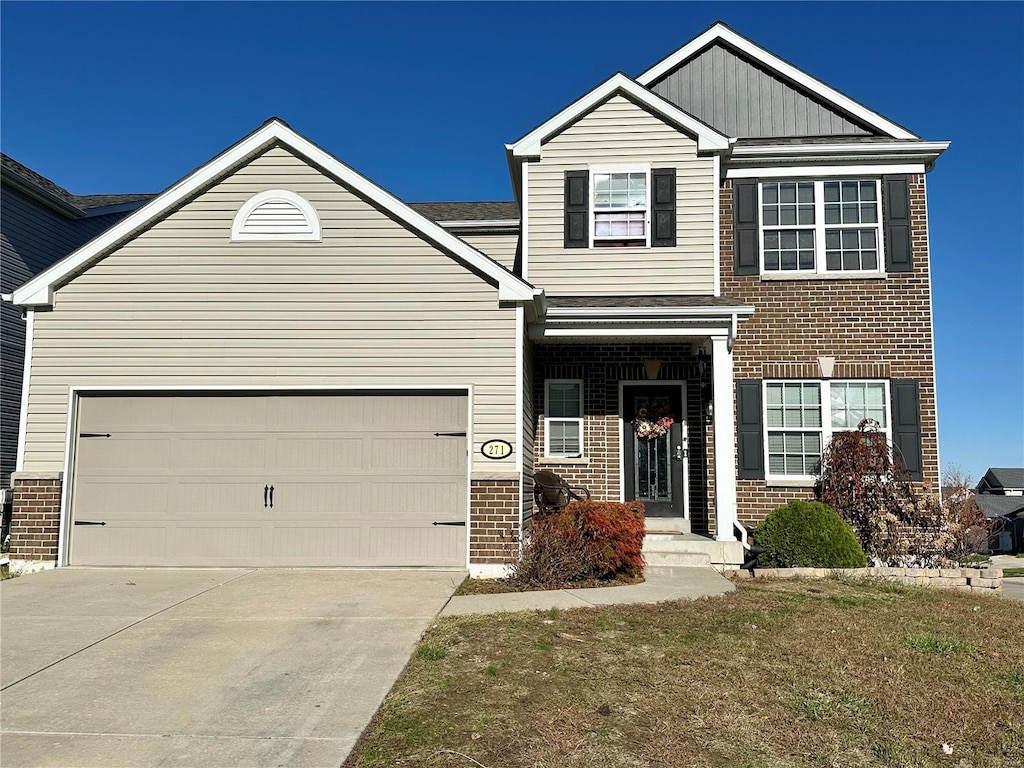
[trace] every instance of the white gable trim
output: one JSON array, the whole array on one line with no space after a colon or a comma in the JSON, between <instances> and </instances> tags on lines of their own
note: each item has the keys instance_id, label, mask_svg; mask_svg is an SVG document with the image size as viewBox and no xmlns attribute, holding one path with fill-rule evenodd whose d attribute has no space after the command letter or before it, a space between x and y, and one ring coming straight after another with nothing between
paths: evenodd
<instances>
[{"instance_id":1,"label":"white gable trim","mask_svg":"<svg viewBox=\"0 0 1024 768\"><path fill-rule=\"evenodd\" d=\"M727 150L730 145L727 138L696 118L683 111L660 96L649 91L622 73L617 73L514 143L507 146L513 156L521 158L540 157L542 144L615 94L621 93L689 134L696 136L699 151Z\"/></svg>"},{"instance_id":2,"label":"white gable trim","mask_svg":"<svg viewBox=\"0 0 1024 768\"><path fill-rule=\"evenodd\" d=\"M245 202L239 209L232 222L231 235L232 241L321 241L321 228L318 214L309 202L295 193L285 189L273 189L258 193ZM294 230L294 223L282 220L279 215L277 223L269 223L263 227L253 223L250 218L253 213L262 206L276 203L301 215L303 222L302 230Z\"/></svg>"},{"instance_id":3,"label":"white gable trim","mask_svg":"<svg viewBox=\"0 0 1024 768\"><path fill-rule=\"evenodd\" d=\"M25 306L52 306L55 286L103 256L111 249L141 232L205 187L273 144L280 143L295 151L357 193L386 211L425 239L455 256L469 266L498 283L500 301L530 301L540 292L470 245L415 211L391 194L297 133L277 118L272 118L260 128L193 172L116 225L14 291L13 302Z\"/></svg>"},{"instance_id":4,"label":"white gable trim","mask_svg":"<svg viewBox=\"0 0 1024 768\"><path fill-rule=\"evenodd\" d=\"M764 66L865 123L897 139L912 140L919 137L778 57L719 22L697 37L638 76L635 81L646 87L690 59L709 45L720 41L731 45Z\"/></svg>"}]
</instances>

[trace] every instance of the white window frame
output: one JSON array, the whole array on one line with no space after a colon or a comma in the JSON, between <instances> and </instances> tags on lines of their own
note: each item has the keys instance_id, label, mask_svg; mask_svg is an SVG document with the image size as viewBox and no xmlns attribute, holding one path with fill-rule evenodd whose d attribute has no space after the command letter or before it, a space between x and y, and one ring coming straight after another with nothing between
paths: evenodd
<instances>
[{"instance_id":1,"label":"white window frame","mask_svg":"<svg viewBox=\"0 0 1024 768\"><path fill-rule=\"evenodd\" d=\"M807 474L770 474L768 431L782 431L782 428L769 428L767 415L768 405L767 391L770 385L785 384L818 384L822 412L821 417L822 424L820 428L788 428L787 431L802 432L819 432L821 436L821 445L823 452L834 434L853 431L857 428L832 428L831 390L832 384L882 384L886 424L878 431L885 435L887 445L892 445L892 414L890 381L886 379L871 379L845 378L843 379L765 379L762 383L762 426L763 458L766 483L770 485L774 482L799 482L803 484L813 484L817 479L817 475Z\"/></svg>"},{"instance_id":2,"label":"white window frame","mask_svg":"<svg viewBox=\"0 0 1024 768\"><path fill-rule=\"evenodd\" d=\"M809 275L820 276L878 275L885 273L885 248L883 219L881 179L877 177L845 176L811 179L798 177L761 179L757 183L758 243L760 274L775 279L782 279L786 277L801 278ZM868 181L875 183L876 224L825 224L824 183L840 183ZM813 182L815 225L769 225L766 230L763 213L763 184L802 183ZM867 229L876 229L877 268L865 270L828 270L826 264L826 229ZM766 270L765 265L765 254L764 239L766 231L814 229L814 270Z\"/></svg>"},{"instance_id":3,"label":"white window frame","mask_svg":"<svg viewBox=\"0 0 1024 768\"><path fill-rule=\"evenodd\" d=\"M590 248L601 247L594 244L603 240L612 241L626 239L621 237L599 238L595 236L597 210L594 205L595 193L595 176L599 174L644 173L646 178L645 232L644 243L621 247L628 248L651 248L652 209L651 168L650 164L631 164L629 165L599 165L589 166L588 181L588 216L589 244ZM601 213L636 210L637 209L601 209Z\"/></svg>"},{"instance_id":4,"label":"white window frame","mask_svg":"<svg viewBox=\"0 0 1024 768\"><path fill-rule=\"evenodd\" d=\"M544 453L546 458L581 458L585 455L584 436L584 384L582 379L545 379L544 430ZM550 393L551 384L576 384L579 389L579 417L553 417L549 415ZM559 453L553 453L550 446L550 439L551 431L549 427L552 422L563 423L574 422L578 424L579 430L579 453L575 454Z\"/></svg>"}]
</instances>

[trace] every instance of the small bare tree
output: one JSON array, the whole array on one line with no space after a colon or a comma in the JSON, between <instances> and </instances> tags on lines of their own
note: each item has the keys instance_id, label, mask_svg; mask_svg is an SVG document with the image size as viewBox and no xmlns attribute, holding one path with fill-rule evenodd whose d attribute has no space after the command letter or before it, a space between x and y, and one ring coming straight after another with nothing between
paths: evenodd
<instances>
[{"instance_id":1,"label":"small bare tree","mask_svg":"<svg viewBox=\"0 0 1024 768\"><path fill-rule=\"evenodd\" d=\"M948 465L942 476L942 506L953 530L954 540L950 555L954 559L962 563L986 549L992 530L992 522L985 517L977 502L974 482L969 473L965 473L957 464Z\"/></svg>"}]
</instances>

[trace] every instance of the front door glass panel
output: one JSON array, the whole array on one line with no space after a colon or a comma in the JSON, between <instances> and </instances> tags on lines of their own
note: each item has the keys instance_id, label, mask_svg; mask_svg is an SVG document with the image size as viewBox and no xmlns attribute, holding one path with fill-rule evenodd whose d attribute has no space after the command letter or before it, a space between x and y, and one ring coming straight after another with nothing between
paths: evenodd
<instances>
[{"instance_id":1,"label":"front door glass panel","mask_svg":"<svg viewBox=\"0 0 1024 768\"><path fill-rule=\"evenodd\" d=\"M636 449L634 485L637 500L647 502L672 502L673 490L671 477L670 434L667 429L662 433L643 436L638 432L635 444ZM634 423L642 421L647 424L651 424L656 432L661 430L657 423L664 415L673 416L669 397L661 395L647 398L639 396L633 397L634 415Z\"/></svg>"}]
</instances>

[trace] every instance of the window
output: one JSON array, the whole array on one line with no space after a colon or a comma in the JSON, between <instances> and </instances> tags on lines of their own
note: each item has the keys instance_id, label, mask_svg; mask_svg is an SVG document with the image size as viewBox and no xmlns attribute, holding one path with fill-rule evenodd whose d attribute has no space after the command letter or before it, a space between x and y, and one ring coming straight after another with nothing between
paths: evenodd
<instances>
[{"instance_id":1,"label":"window","mask_svg":"<svg viewBox=\"0 0 1024 768\"><path fill-rule=\"evenodd\" d=\"M891 439L891 429L888 411L888 383L884 381L767 381L764 392L767 469L768 478L810 479L818 475L822 450L835 432L855 430L863 419L872 419L877 422L888 443Z\"/></svg>"},{"instance_id":2,"label":"window","mask_svg":"<svg viewBox=\"0 0 1024 768\"><path fill-rule=\"evenodd\" d=\"M592 242L594 247L625 246L646 246L650 244L649 231L649 169L609 170L594 169L591 175L592 183Z\"/></svg>"},{"instance_id":3,"label":"window","mask_svg":"<svg viewBox=\"0 0 1024 768\"><path fill-rule=\"evenodd\" d=\"M577 458L583 455L583 386L580 380L546 380L545 455L549 457Z\"/></svg>"},{"instance_id":4,"label":"window","mask_svg":"<svg viewBox=\"0 0 1024 768\"><path fill-rule=\"evenodd\" d=\"M763 271L767 273L795 273L878 272L882 269L881 198L878 180L828 180L824 181L767 181L760 184L760 212Z\"/></svg>"}]
</instances>

